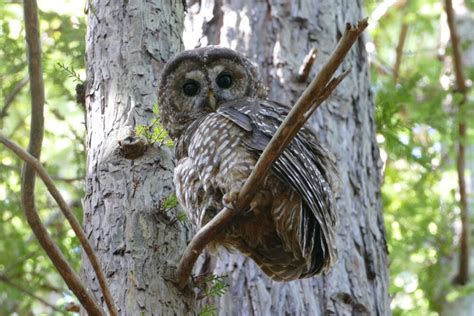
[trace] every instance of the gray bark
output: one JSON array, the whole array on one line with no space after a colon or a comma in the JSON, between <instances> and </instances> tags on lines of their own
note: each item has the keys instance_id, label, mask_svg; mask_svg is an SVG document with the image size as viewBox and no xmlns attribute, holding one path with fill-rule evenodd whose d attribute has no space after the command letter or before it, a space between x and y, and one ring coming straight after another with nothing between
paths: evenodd
<instances>
[{"instance_id":1,"label":"gray bark","mask_svg":"<svg viewBox=\"0 0 474 316\"><path fill-rule=\"evenodd\" d=\"M337 158L342 184L342 190L338 202L340 221L337 242L339 258L335 266L327 275L286 283L276 283L265 277L252 261L237 254L220 253L215 273L228 276L231 290L216 302L221 315L390 315L388 289L387 254L384 225L381 211L380 190L381 185L379 152L375 137L374 114L374 103L369 84L369 73L364 41L360 39L347 58L343 68L351 67L352 71L325 105L316 112L311 122L320 138ZM193 2L185 21L186 29L183 37L186 48L216 44L239 50L252 59L259 67L263 77L270 89L270 98L292 105L307 85L294 80L305 55L315 46L319 52L317 61L310 75L312 79L336 45L337 40L344 31L347 22L354 23L361 19L361 4L357 2L304 0L298 1L203 0Z\"/></svg>"},{"instance_id":2,"label":"gray bark","mask_svg":"<svg viewBox=\"0 0 474 316\"><path fill-rule=\"evenodd\" d=\"M84 201L84 228L97 253L107 276L112 294L122 315L182 315L192 313L195 301L189 296L179 292L161 276L166 266L176 265L187 242L187 230L166 220L166 215L159 215L160 201L173 192L172 179L173 166L171 151L165 147L150 147L144 155L134 160L122 157L119 153L119 141L132 134L138 124L149 124L154 118L152 111L156 98L159 68L172 54L182 49L181 34L183 27L184 10L182 1L144 0L128 1L96 1L89 2L88 11L87 56L87 92L86 97L87 119L87 161L86 194ZM102 297L88 262L84 258L83 277L97 298ZM172 211L168 216L173 217Z\"/></svg>"}]
</instances>

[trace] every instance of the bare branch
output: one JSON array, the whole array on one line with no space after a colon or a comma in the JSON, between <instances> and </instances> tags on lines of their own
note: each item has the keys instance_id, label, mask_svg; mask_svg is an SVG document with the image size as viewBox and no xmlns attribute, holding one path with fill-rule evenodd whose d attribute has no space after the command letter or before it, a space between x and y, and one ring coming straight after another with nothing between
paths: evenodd
<instances>
[{"instance_id":1,"label":"bare branch","mask_svg":"<svg viewBox=\"0 0 474 316\"><path fill-rule=\"evenodd\" d=\"M465 144L467 140L466 125L465 119L463 112L467 98L468 89L465 83L465 78L463 70L462 56L453 8L452 0L445 0L445 8L449 28L451 36L451 41L453 52L454 69L455 73L457 89L463 96L459 104L458 146L457 159L457 169L460 198L459 204L461 212L461 220L462 226L460 239L459 270L453 281L456 284L465 285L469 280L469 246L470 227L469 210L468 208L465 175Z\"/></svg>"},{"instance_id":2,"label":"bare branch","mask_svg":"<svg viewBox=\"0 0 474 316\"><path fill-rule=\"evenodd\" d=\"M15 99L16 97L27 84L29 81L29 77L24 77L26 78L21 79L13 88L11 92L6 96L2 110L0 112L0 119L1 119L7 116L9 108Z\"/></svg>"},{"instance_id":3,"label":"bare branch","mask_svg":"<svg viewBox=\"0 0 474 316\"><path fill-rule=\"evenodd\" d=\"M66 118L65 116L60 113L58 109L54 107L50 107L50 110L53 115L59 120L64 122L64 123L68 125L69 129L73 135L75 140L79 142L79 143L83 143L84 141L84 137L79 134L78 133L73 126Z\"/></svg>"},{"instance_id":4,"label":"bare branch","mask_svg":"<svg viewBox=\"0 0 474 316\"><path fill-rule=\"evenodd\" d=\"M112 315L118 315L118 313L114 314L115 307L113 304L112 296L107 286L105 275L101 269L97 258L80 224L77 220L67 203L64 199L45 169L36 158L29 154L17 145L0 134L0 143L2 143L14 153L32 167L33 169L43 181L46 187L57 203L62 212L68 221L79 240L95 272L104 295L104 299L110 303L113 307L109 310ZM71 272L78 281L81 282L75 272L69 267ZM37 223L37 224L42 226L46 233L47 234L46 228L41 221ZM58 269L61 272L55 261L51 258ZM48 254L49 256L48 250L42 245ZM70 286L66 279L65 280L69 287ZM35 233L37 238L39 239L38 235ZM51 239L48 234L47 238Z\"/></svg>"},{"instance_id":5,"label":"bare branch","mask_svg":"<svg viewBox=\"0 0 474 316\"><path fill-rule=\"evenodd\" d=\"M308 78L315 61L317 56L317 50L318 49L314 48L305 56L303 63L300 68L298 72L297 79L296 77L297 82L304 83Z\"/></svg>"},{"instance_id":6,"label":"bare branch","mask_svg":"<svg viewBox=\"0 0 474 316\"><path fill-rule=\"evenodd\" d=\"M399 35L398 44L396 48L396 59L393 70L393 74L394 82L397 83L399 79L399 75L401 64L403 53L405 43L408 32L409 27L408 23L404 22L401 27Z\"/></svg>"},{"instance_id":7,"label":"bare branch","mask_svg":"<svg viewBox=\"0 0 474 316\"><path fill-rule=\"evenodd\" d=\"M318 98L317 103L315 104L320 104L329 97L338 85L348 76L351 71L351 68L347 69L349 70L344 71L341 75L334 78L328 83L325 89ZM314 107L309 114L310 117L318 107Z\"/></svg>"},{"instance_id":8,"label":"bare branch","mask_svg":"<svg viewBox=\"0 0 474 316\"><path fill-rule=\"evenodd\" d=\"M447 16L447 19L451 37L451 41L453 52L454 66L457 88L459 92L463 93L463 94L467 92L467 87L465 81L465 76L463 70L462 55L461 50L461 46L458 33L452 4L452 0L445 0L445 8Z\"/></svg>"},{"instance_id":9,"label":"bare branch","mask_svg":"<svg viewBox=\"0 0 474 316\"><path fill-rule=\"evenodd\" d=\"M209 222L197 232L186 249L177 268L175 281L179 289L184 288L192 272L193 267L199 255L206 245L215 238L216 234L226 227L233 218L247 208L251 201L254 194L274 162L309 118L308 114L313 112L324 100L321 96L326 95L329 88L334 90L335 86L328 84L346 55L359 36L368 25L367 19L363 19L355 26L347 25L346 31L332 54L317 76L309 85L298 100L263 152L251 174L239 192L239 197L235 204L235 209L224 208Z\"/></svg>"},{"instance_id":10,"label":"bare branch","mask_svg":"<svg viewBox=\"0 0 474 316\"><path fill-rule=\"evenodd\" d=\"M66 177L56 176L52 176L52 179L58 181L66 182L67 183L71 183L80 181L84 181L85 177L86 176L80 176L68 178Z\"/></svg>"},{"instance_id":11,"label":"bare branch","mask_svg":"<svg viewBox=\"0 0 474 316\"><path fill-rule=\"evenodd\" d=\"M41 302L41 303L62 314L65 314L65 311L60 309L56 306L48 302L34 293L30 291L30 290L19 285L12 281L9 277L4 274L0 274L0 282L2 282L16 289L21 292L22 292L31 297Z\"/></svg>"},{"instance_id":12,"label":"bare branch","mask_svg":"<svg viewBox=\"0 0 474 316\"><path fill-rule=\"evenodd\" d=\"M400 70L403 54L403 52L409 28L409 24L403 20L400 30L397 47L396 48L396 58L395 63L393 67L393 78L395 83L398 83L399 78ZM408 8L409 1L405 1L400 5L400 9L402 16L405 16Z\"/></svg>"},{"instance_id":13,"label":"bare branch","mask_svg":"<svg viewBox=\"0 0 474 316\"><path fill-rule=\"evenodd\" d=\"M35 202L35 169L42 178L66 217L70 222L74 231L78 234L77 227L82 231L79 224L70 211L53 183L37 160L40 157L44 131L44 86L42 74L41 47L39 32L38 9L36 0L23 0L25 31L25 37L27 42L31 100L31 117L30 140L28 150L29 154L4 137L0 135L1 142L27 162L24 166L21 179L21 201L27 220L38 240L67 284L90 315L103 315L103 310L89 292L52 239L49 235L38 214ZM113 306L110 312L115 311ZM78 236L83 244L82 238Z\"/></svg>"},{"instance_id":14,"label":"bare branch","mask_svg":"<svg viewBox=\"0 0 474 316\"><path fill-rule=\"evenodd\" d=\"M3 273L6 274L11 275L10 273L11 271L19 266L20 266L27 260L31 258L36 256L38 253L38 251L34 251L29 253L28 253L23 256L19 258L18 258L12 262L10 262L8 266L4 268Z\"/></svg>"}]
</instances>

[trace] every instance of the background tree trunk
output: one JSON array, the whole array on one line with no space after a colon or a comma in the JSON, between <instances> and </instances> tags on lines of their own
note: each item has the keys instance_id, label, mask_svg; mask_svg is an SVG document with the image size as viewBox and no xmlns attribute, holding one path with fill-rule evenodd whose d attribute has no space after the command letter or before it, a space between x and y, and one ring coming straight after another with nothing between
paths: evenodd
<instances>
[{"instance_id":1,"label":"background tree trunk","mask_svg":"<svg viewBox=\"0 0 474 316\"><path fill-rule=\"evenodd\" d=\"M459 38L461 43L462 61L465 73L468 77L469 70L474 69L474 35L471 30L474 26L474 19L465 5L463 0L453 1L455 9L455 20ZM442 310L440 314L444 316L467 316L474 315L474 294L469 293L459 297L453 301L445 301ZM469 181L466 181L466 187L468 199L468 208L470 216L473 216L472 211L474 207L474 145L468 141L466 145L466 175L470 175ZM469 271L474 271L474 248L471 243L469 254L470 258L469 263ZM446 64L448 71L452 72L453 62L450 55L450 50ZM456 271L459 264L457 255L455 255L455 259L452 263L452 269L451 274ZM442 33L450 33L444 16L442 22ZM451 47L451 40L449 36L445 36L449 43L440 43L444 46ZM472 103L466 102L466 106L470 107ZM471 286L468 283L467 287ZM470 122L468 119L468 126Z\"/></svg>"},{"instance_id":2,"label":"background tree trunk","mask_svg":"<svg viewBox=\"0 0 474 316\"><path fill-rule=\"evenodd\" d=\"M87 112L87 161L86 194L84 202L84 227L98 255L107 276L112 293L121 315L190 315L195 307L191 297L179 292L161 277L165 265L176 265L187 242L186 230L166 220L166 215L173 217L172 211L160 217L159 212L161 200L173 192L172 179L173 166L171 151L165 146L148 148L144 155L134 160L126 159L119 154L119 141L132 134L138 124L149 124L154 118L152 111L156 98L159 68L171 55L182 49L181 34L183 27L184 10L182 1L143 0L131 1L89 1L88 11L86 108ZM83 275L96 297L101 297L88 262L84 258Z\"/></svg>"},{"instance_id":3,"label":"background tree trunk","mask_svg":"<svg viewBox=\"0 0 474 316\"><path fill-rule=\"evenodd\" d=\"M312 119L312 126L316 129L321 140L336 156L342 183L341 195L338 200L340 220L337 242L339 259L334 267L327 275L288 283L276 283L265 277L252 261L236 254L220 253L215 273L227 275L231 286L230 291L217 302L220 315L361 315L383 315L390 314L388 291L387 252L380 197L380 167L379 151L375 138L374 113L374 102L370 87L368 67L364 41L360 40L348 56L344 68L352 68L351 74L343 81L329 101L318 110ZM310 76L310 80L334 48L338 39L344 31L347 22L356 23L361 17L361 4L357 2L324 1L304 0L299 1L204 0L191 2L185 22L186 30L183 38L187 49L207 45L222 45L241 51L258 64L262 75L270 89L270 98L292 105L308 83L297 83L295 78L306 54L315 46L319 51L317 60Z\"/></svg>"}]
</instances>

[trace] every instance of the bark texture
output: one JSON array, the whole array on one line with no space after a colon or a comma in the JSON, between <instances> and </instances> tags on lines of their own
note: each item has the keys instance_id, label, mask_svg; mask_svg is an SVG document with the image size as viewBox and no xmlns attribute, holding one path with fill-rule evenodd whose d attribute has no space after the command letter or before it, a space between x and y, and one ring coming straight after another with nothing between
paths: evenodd
<instances>
[{"instance_id":1,"label":"bark texture","mask_svg":"<svg viewBox=\"0 0 474 316\"><path fill-rule=\"evenodd\" d=\"M165 147L152 146L141 156L135 159L126 159L120 153L118 144L132 134L138 124L149 124L154 118L152 111L156 98L159 68L171 55L182 49L181 34L183 27L184 10L182 1L143 0L129 1L88 1L87 74L86 108L87 112L87 161L86 194L84 202L84 228L100 259L115 301L121 315L184 315L193 313L194 302L190 296L177 291L175 287L162 278L167 266L176 264L187 242L187 230L179 223L172 223L175 210L164 214L160 213L162 199L173 193L172 178L173 165L171 151ZM100 292L88 262L84 259L83 276L96 297L100 299Z\"/></svg>"},{"instance_id":2,"label":"bark texture","mask_svg":"<svg viewBox=\"0 0 474 316\"><path fill-rule=\"evenodd\" d=\"M381 164L375 136L373 96L370 89L368 67L364 43L361 39L348 56L345 69L352 67L352 73L342 82L328 102L317 111L311 121L320 138L336 157L342 184L338 205L340 222L337 239L339 259L334 267L327 275L288 283L276 283L265 277L252 261L236 254L221 253L214 273L227 275L232 289L216 302L220 315L390 315L388 292L387 250L380 200L380 174ZM270 90L270 98L292 105L308 83L297 83L298 71L306 54L315 46L318 50L318 58L310 75L311 79L333 49L344 30L347 22L355 23L362 18L360 2L303 0L299 1L201 0L191 2L185 22L186 28L183 38L187 48L209 45L222 45L241 51L256 62Z\"/></svg>"}]
</instances>

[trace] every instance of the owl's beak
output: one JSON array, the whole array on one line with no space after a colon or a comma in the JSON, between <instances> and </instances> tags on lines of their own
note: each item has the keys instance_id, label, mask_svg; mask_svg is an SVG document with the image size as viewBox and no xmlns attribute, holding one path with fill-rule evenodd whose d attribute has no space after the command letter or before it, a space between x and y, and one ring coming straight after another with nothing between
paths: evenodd
<instances>
[{"instance_id":1,"label":"owl's beak","mask_svg":"<svg viewBox=\"0 0 474 316\"><path fill-rule=\"evenodd\" d=\"M208 103L210 107L212 110L216 110L217 106L217 101L215 96L212 90L209 90L208 93Z\"/></svg>"}]
</instances>

